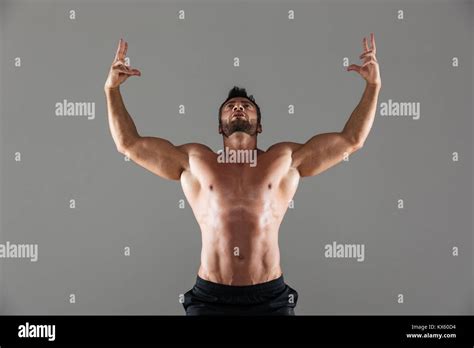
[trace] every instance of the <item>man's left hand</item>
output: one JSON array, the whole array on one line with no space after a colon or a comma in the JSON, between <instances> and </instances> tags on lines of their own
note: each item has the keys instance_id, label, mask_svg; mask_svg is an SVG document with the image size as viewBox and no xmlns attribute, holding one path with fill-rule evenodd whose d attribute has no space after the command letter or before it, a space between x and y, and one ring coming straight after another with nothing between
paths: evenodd
<instances>
[{"instance_id":1,"label":"man's left hand","mask_svg":"<svg viewBox=\"0 0 474 348\"><path fill-rule=\"evenodd\" d=\"M370 36L371 44L371 48L368 47L367 37L364 37L363 42L363 52L359 58L364 61L361 66L354 64L350 65L347 69L347 71L355 71L361 75L367 82L368 84L381 86L381 81L378 62L376 58L376 47L374 33L371 33Z\"/></svg>"}]
</instances>

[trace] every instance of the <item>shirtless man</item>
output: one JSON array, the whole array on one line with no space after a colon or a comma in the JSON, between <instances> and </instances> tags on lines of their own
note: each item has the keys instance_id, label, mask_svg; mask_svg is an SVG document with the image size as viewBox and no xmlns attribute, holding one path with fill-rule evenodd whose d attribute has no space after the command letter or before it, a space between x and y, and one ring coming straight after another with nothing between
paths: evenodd
<instances>
[{"instance_id":1,"label":"shirtless man","mask_svg":"<svg viewBox=\"0 0 474 348\"><path fill-rule=\"evenodd\" d=\"M280 260L278 238L279 228L290 201L294 195L301 177L314 176L341 162L345 155L349 155L362 147L373 124L381 81L377 60L374 34L370 33L371 48L364 36L363 43L362 66L351 64L346 71L356 71L367 83L361 100L351 115L342 131L315 135L305 143L282 142L273 145L265 151L257 148L257 135L262 132L260 109L252 96L247 96L245 89L234 87L219 109L219 124L218 131L223 137L224 149L253 151L256 156L256 166L245 163L221 163L218 154L208 147L197 143L189 143L177 146L165 139L139 135L132 119L124 106L119 87L129 76L141 76L140 71L126 66L125 61L128 44L121 39L104 87L107 103L110 130L118 151L146 169L163 178L179 181L201 229L202 242L201 261L194 287L185 294L183 305L187 315L256 314L293 315L299 293L284 283Z\"/></svg>"}]
</instances>

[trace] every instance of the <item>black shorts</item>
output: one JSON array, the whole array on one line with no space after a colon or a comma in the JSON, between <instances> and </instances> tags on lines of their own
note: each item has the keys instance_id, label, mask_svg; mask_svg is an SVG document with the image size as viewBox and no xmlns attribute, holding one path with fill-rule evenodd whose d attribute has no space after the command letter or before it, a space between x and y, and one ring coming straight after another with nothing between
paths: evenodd
<instances>
[{"instance_id":1,"label":"black shorts","mask_svg":"<svg viewBox=\"0 0 474 348\"><path fill-rule=\"evenodd\" d=\"M298 293L284 282L283 274L279 278L259 284L243 286L235 286L216 283L203 279L197 276L196 283L193 288L185 293L183 306L187 315L295 315L294 309L297 303L298 297Z\"/></svg>"}]
</instances>

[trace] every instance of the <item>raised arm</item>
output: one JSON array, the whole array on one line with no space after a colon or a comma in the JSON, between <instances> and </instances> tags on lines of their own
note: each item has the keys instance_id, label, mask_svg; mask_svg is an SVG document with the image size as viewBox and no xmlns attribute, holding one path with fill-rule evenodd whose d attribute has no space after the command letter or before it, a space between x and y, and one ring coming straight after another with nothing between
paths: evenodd
<instances>
[{"instance_id":1,"label":"raised arm","mask_svg":"<svg viewBox=\"0 0 474 348\"><path fill-rule=\"evenodd\" d=\"M182 172L188 167L188 156L185 147L179 147L175 146L170 142L164 139L153 137L143 137L138 134L136 127L131 117L125 107L120 91L120 85L130 76L141 76L140 70L128 68L125 64L125 60L128 44L121 39L104 88L107 101L108 117L110 130L117 149L120 153L124 154L136 163L151 171L155 174L167 179L174 180L179 180Z\"/></svg>"},{"instance_id":2,"label":"raised arm","mask_svg":"<svg viewBox=\"0 0 474 348\"><path fill-rule=\"evenodd\" d=\"M313 137L307 142L299 146L292 144L292 167L297 169L302 177L316 175L337 164L342 161L345 155L349 155L363 146L373 124L376 111L377 101L381 85L381 81L378 63L375 56L376 50L374 34L371 32L371 48L369 49L366 38L363 39L363 46L364 52L360 55L360 59L363 59L363 66L353 64L348 67L347 71L355 71L361 75L366 81L366 86L362 97L359 103L352 113L343 130L340 132L320 134Z\"/></svg>"}]
</instances>

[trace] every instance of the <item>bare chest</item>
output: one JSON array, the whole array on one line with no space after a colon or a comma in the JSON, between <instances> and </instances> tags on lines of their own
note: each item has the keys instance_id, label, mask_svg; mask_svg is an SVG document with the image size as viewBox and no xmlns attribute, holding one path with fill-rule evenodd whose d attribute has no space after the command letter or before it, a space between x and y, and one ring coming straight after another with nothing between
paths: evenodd
<instances>
[{"instance_id":1,"label":"bare chest","mask_svg":"<svg viewBox=\"0 0 474 348\"><path fill-rule=\"evenodd\" d=\"M238 202L236 201L256 200L260 199L264 200L274 196L283 198L288 195L293 195L298 184L299 176L290 169L291 159L287 156L275 156L271 158L262 156L257 159L255 165L251 165L243 163L238 164L232 163L221 163L212 156L196 156L190 158L190 173L183 175L182 182L183 189L188 199L194 200L199 197L203 198L209 195L230 201Z\"/></svg>"}]
</instances>

